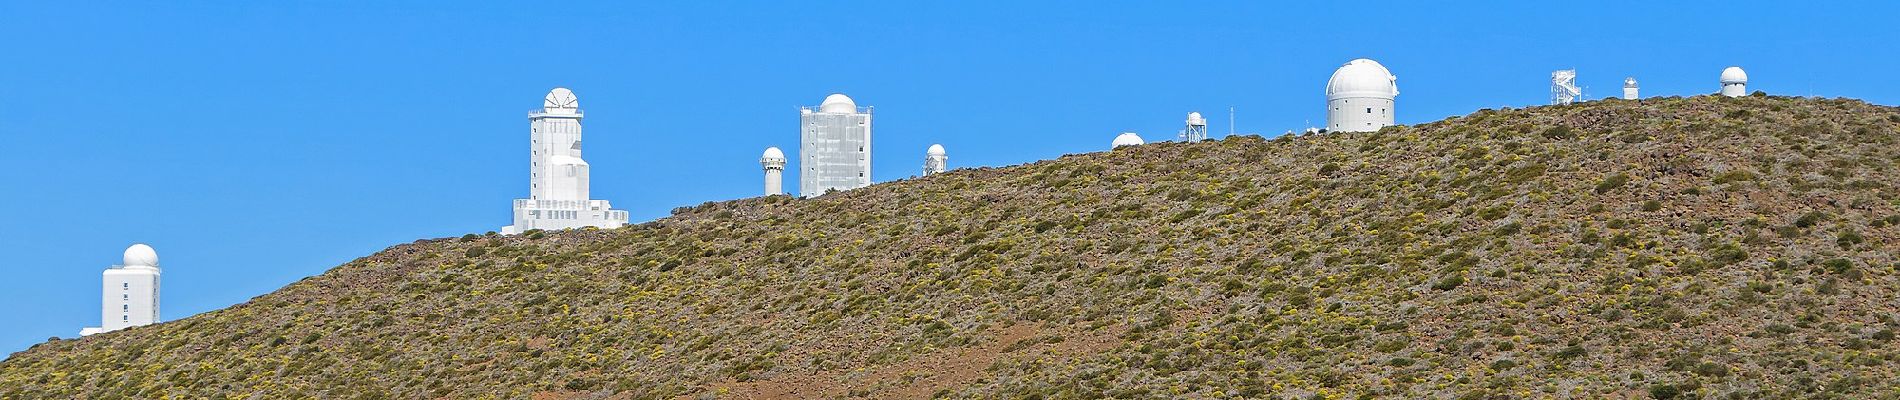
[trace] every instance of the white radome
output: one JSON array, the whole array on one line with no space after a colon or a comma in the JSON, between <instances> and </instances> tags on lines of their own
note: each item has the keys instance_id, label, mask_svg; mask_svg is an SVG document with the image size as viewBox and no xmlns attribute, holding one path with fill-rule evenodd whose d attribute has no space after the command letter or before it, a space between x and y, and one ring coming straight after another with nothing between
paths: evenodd
<instances>
[{"instance_id":1,"label":"white radome","mask_svg":"<svg viewBox=\"0 0 1900 400\"><path fill-rule=\"evenodd\" d=\"M1124 132L1117 136L1112 142L1112 148L1117 148L1127 146L1141 145L1145 143L1143 139L1133 132Z\"/></svg>"},{"instance_id":2,"label":"white radome","mask_svg":"<svg viewBox=\"0 0 1900 400\"><path fill-rule=\"evenodd\" d=\"M1336 70L1327 84L1326 93L1329 99L1337 98L1360 97L1394 98L1399 94L1396 84L1396 77L1381 64L1373 60L1361 58L1349 61Z\"/></svg>"},{"instance_id":3,"label":"white radome","mask_svg":"<svg viewBox=\"0 0 1900 400\"><path fill-rule=\"evenodd\" d=\"M123 252L122 265L127 266L137 266L154 267L158 266L159 261L155 251L152 247L142 243L138 243L130 246Z\"/></svg>"},{"instance_id":4,"label":"white radome","mask_svg":"<svg viewBox=\"0 0 1900 400\"><path fill-rule=\"evenodd\" d=\"M579 108L578 99L571 90L563 87L558 87L551 90L544 99L544 108L566 108L570 109Z\"/></svg>"},{"instance_id":5,"label":"white radome","mask_svg":"<svg viewBox=\"0 0 1900 400\"><path fill-rule=\"evenodd\" d=\"M1720 82L1724 84L1746 84L1748 80L1747 74L1740 67L1732 66L1723 70L1720 76Z\"/></svg>"},{"instance_id":6,"label":"white radome","mask_svg":"<svg viewBox=\"0 0 1900 400\"><path fill-rule=\"evenodd\" d=\"M932 144L927 150L927 155L932 156L942 156L947 154L944 148L941 144Z\"/></svg>"},{"instance_id":7,"label":"white radome","mask_svg":"<svg viewBox=\"0 0 1900 400\"><path fill-rule=\"evenodd\" d=\"M777 147L768 147L764 152L761 159L768 160L776 160L783 161L785 157L784 153Z\"/></svg>"},{"instance_id":8,"label":"white radome","mask_svg":"<svg viewBox=\"0 0 1900 400\"><path fill-rule=\"evenodd\" d=\"M819 112L830 113L856 113L857 107L852 99L841 93L834 93L826 97L821 104L819 108Z\"/></svg>"},{"instance_id":9,"label":"white radome","mask_svg":"<svg viewBox=\"0 0 1900 400\"><path fill-rule=\"evenodd\" d=\"M1206 125L1206 121L1202 114L1198 112L1190 112L1187 116L1187 120L1188 124L1193 125Z\"/></svg>"}]
</instances>

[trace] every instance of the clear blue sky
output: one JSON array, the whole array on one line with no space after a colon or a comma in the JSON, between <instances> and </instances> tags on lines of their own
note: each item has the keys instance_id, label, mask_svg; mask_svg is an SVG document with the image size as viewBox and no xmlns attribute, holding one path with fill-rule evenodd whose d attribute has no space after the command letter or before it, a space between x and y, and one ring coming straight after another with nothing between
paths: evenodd
<instances>
[{"instance_id":1,"label":"clear blue sky","mask_svg":"<svg viewBox=\"0 0 1900 400\"><path fill-rule=\"evenodd\" d=\"M1215 138L1228 131L1226 107L1238 107L1238 131L1272 134L1323 123L1322 88L1331 70L1353 57L1377 58L1399 76L1398 121L1415 124L1488 107L1536 105L1547 101L1549 71L1575 67L1591 99L1618 94L1623 76L1637 75L1647 96L1713 93L1721 68L1741 64L1751 74L1751 90L1857 98L1900 105L1900 35L1890 19L1900 8L1886 3L1811 6L1780 2L1649 2L1540 9L1516 1L1493 4L1327 4L1080 2L1049 4L938 2L668 2L633 4L302 2L72 3L0 2L0 210L0 354L99 324L100 274L130 242L150 242L163 259L163 317L172 320L231 305L397 243L489 231L509 223L509 200L526 195L528 113L552 86L570 86L582 100L594 195L649 221L678 206L753 196L760 191L759 153L768 145L796 151L796 106L817 104L825 94L842 91L875 108L874 180L887 181L915 175L929 143L945 144L953 167L1009 165L1104 149L1118 131L1133 130L1152 140L1171 138L1188 110L1209 114Z\"/></svg>"}]
</instances>

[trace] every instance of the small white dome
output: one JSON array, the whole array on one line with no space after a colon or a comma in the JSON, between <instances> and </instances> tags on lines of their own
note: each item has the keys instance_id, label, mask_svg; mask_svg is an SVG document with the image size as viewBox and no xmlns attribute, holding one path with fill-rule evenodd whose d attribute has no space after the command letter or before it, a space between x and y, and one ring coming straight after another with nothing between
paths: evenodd
<instances>
[{"instance_id":1,"label":"small white dome","mask_svg":"<svg viewBox=\"0 0 1900 400\"><path fill-rule=\"evenodd\" d=\"M821 104L819 108L819 112L832 113L856 113L857 107L852 99L841 93L834 93L826 97Z\"/></svg>"},{"instance_id":2,"label":"small white dome","mask_svg":"<svg viewBox=\"0 0 1900 400\"><path fill-rule=\"evenodd\" d=\"M544 108L554 109L559 108L573 109L578 108L578 99L572 91L566 88L558 87L550 91L544 99Z\"/></svg>"},{"instance_id":3,"label":"small white dome","mask_svg":"<svg viewBox=\"0 0 1900 400\"><path fill-rule=\"evenodd\" d=\"M932 156L943 156L947 154L943 146L939 144L932 144L927 150L927 155Z\"/></svg>"},{"instance_id":4,"label":"small white dome","mask_svg":"<svg viewBox=\"0 0 1900 400\"><path fill-rule=\"evenodd\" d=\"M784 160L785 158L784 154L779 148L775 147L769 147L763 152L762 159Z\"/></svg>"},{"instance_id":5,"label":"small white dome","mask_svg":"<svg viewBox=\"0 0 1900 400\"><path fill-rule=\"evenodd\" d=\"M1187 117L1187 123L1190 125L1202 126L1206 125L1206 121L1202 114L1198 112L1190 112Z\"/></svg>"},{"instance_id":6,"label":"small white dome","mask_svg":"<svg viewBox=\"0 0 1900 400\"><path fill-rule=\"evenodd\" d=\"M1624 88L1634 88L1639 87L1636 78L1632 77L1626 77Z\"/></svg>"},{"instance_id":7,"label":"small white dome","mask_svg":"<svg viewBox=\"0 0 1900 400\"><path fill-rule=\"evenodd\" d=\"M1145 143L1142 138L1133 132L1124 132L1117 136L1112 143L1112 148L1116 148L1126 146L1141 145Z\"/></svg>"},{"instance_id":8,"label":"small white dome","mask_svg":"<svg viewBox=\"0 0 1900 400\"><path fill-rule=\"evenodd\" d=\"M1328 99L1369 97L1391 99L1399 94L1396 84L1396 78L1381 64L1373 60L1361 58L1349 61L1335 71L1327 83L1326 92Z\"/></svg>"},{"instance_id":9,"label":"small white dome","mask_svg":"<svg viewBox=\"0 0 1900 400\"><path fill-rule=\"evenodd\" d=\"M1748 80L1747 74L1740 67L1732 66L1723 70L1720 76L1720 82L1723 84L1746 84Z\"/></svg>"},{"instance_id":10,"label":"small white dome","mask_svg":"<svg viewBox=\"0 0 1900 400\"><path fill-rule=\"evenodd\" d=\"M123 254L122 265L130 267L135 266L154 267L158 266L159 261L155 251L152 247L142 243L138 243L128 247Z\"/></svg>"}]
</instances>

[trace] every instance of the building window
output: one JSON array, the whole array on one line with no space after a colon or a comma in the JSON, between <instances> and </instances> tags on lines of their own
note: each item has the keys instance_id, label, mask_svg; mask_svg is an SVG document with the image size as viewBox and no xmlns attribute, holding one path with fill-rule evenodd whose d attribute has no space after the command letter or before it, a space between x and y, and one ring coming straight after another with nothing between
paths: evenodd
<instances>
[{"instance_id":1,"label":"building window","mask_svg":"<svg viewBox=\"0 0 1900 400\"><path fill-rule=\"evenodd\" d=\"M122 310L125 311L129 311L129 304L124 304L126 305L122 305Z\"/></svg>"},{"instance_id":2,"label":"building window","mask_svg":"<svg viewBox=\"0 0 1900 400\"><path fill-rule=\"evenodd\" d=\"M1372 109L1371 108L1367 108L1366 111L1368 114L1372 113Z\"/></svg>"},{"instance_id":3,"label":"building window","mask_svg":"<svg viewBox=\"0 0 1900 400\"><path fill-rule=\"evenodd\" d=\"M129 315L122 315L122 322L129 322Z\"/></svg>"},{"instance_id":4,"label":"building window","mask_svg":"<svg viewBox=\"0 0 1900 400\"><path fill-rule=\"evenodd\" d=\"M129 289L129 282L125 282L127 283L122 283L124 289L130 290Z\"/></svg>"}]
</instances>

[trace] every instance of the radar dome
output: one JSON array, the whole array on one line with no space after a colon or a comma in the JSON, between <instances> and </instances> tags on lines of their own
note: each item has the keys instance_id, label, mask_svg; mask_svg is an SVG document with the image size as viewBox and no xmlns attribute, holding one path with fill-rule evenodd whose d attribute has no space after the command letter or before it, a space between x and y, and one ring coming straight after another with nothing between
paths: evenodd
<instances>
[{"instance_id":1,"label":"radar dome","mask_svg":"<svg viewBox=\"0 0 1900 400\"><path fill-rule=\"evenodd\" d=\"M819 108L819 112L832 113L856 113L857 107L852 99L841 93L834 93L826 97L821 104Z\"/></svg>"},{"instance_id":2,"label":"radar dome","mask_svg":"<svg viewBox=\"0 0 1900 400\"><path fill-rule=\"evenodd\" d=\"M544 108L554 109L559 108L573 109L578 108L578 99L572 91L566 88L558 87L550 91L544 99Z\"/></svg>"},{"instance_id":3,"label":"radar dome","mask_svg":"<svg viewBox=\"0 0 1900 400\"><path fill-rule=\"evenodd\" d=\"M1335 71L1327 84L1326 93L1329 99L1340 98L1372 97L1389 99L1397 97L1396 77L1390 73L1388 69L1374 60L1361 58L1349 61Z\"/></svg>"},{"instance_id":4,"label":"radar dome","mask_svg":"<svg viewBox=\"0 0 1900 400\"><path fill-rule=\"evenodd\" d=\"M1190 112L1187 116L1187 120L1188 124L1193 125L1201 126L1206 125L1206 121L1202 114L1198 112Z\"/></svg>"},{"instance_id":5,"label":"radar dome","mask_svg":"<svg viewBox=\"0 0 1900 400\"><path fill-rule=\"evenodd\" d=\"M128 247L124 252L121 265L130 267L133 266L156 267L159 261L155 251L152 247L142 243L138 243Z\"/></svg>"},{"instance_id":6,"label":"radar dome","mask_svg":"<svg viewBox=\"0 0 1900 400\"><path fill-rule=\"evenodd\" d=\"M939 144L932 144L927 150L927 155L932 156L943 156L947 154L944 147Z\"/></svg>"},{"instance_id":7,"label":"radar dome","mask_svg":"<svg viewBox=\"0 0 1900 400\"><path fill-rule=\"evenodd\" d=\"M1123 132L1112 141L1112 148L1117 148L1127 146L1141 145L1145 143L1135 132Z\"/></svg>"},{"instance_id":8,"label":"radar dome","mask_svg":"<svg viewBox=\"0 0 1900 400\"><path fill-rule=\"evenodd\" d=\"M776 147L768 147L764 152L761 159L784 160L785 158L784 153L780 149Z\"/></svg>"},{"instance_id":9,"label":"radar dome","mask_svg":"<svg viewBox=\"0 0 1900 400\"><path fill-rule=\"evenodd\" d=\"M1745 84L1748 80L1747 74L1740 67L1732 66L1723 70L1720 76L1720 82L1724 84Z\"/></svg>"}]
</instances>

